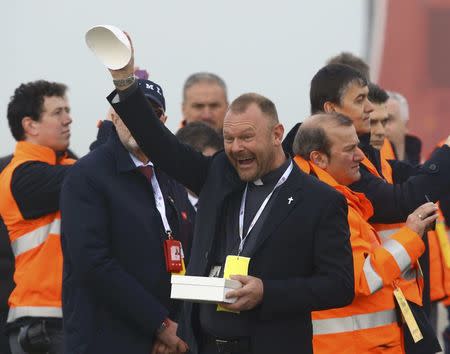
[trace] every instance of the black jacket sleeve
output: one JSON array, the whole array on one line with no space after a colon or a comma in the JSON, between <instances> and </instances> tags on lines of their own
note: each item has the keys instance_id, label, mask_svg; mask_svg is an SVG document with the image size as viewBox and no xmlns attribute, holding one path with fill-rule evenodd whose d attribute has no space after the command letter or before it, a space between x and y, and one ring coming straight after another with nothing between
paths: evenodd
<instances>
[{"instance_id":1,"label":"black jacket sleeve","mask_svg":"<svg viewBox=\"0 0 450 354\"><path fill-rule=\"evenodd\" d=\"M189 146L178 141L175 135L172 134L156 116L150 104L141 91L136 85L133 90L121 96L120 102L115 103L118 96L117 91L113 91L107 98L130 131L142 150L152 161L169 175L191 190L198 195L205 181L212 158L204 156Z\"/></svg>"},{"instance_id":2,"label":"black jacket sleeve","mask_svg":"<svg viewBox=\"0 0 450 354\"><path fill-rule=\"evenodd\" d=\"M71 166L69 165L50 165L43 162L31 161L23 164L17 167L12 176L11 187L12 192L20 211L25 219L34 219L59 210L59 199L61 187L64 179Z\"/></svg>"},{"instance_id":3,"label":"black jacket sleeve","mask_svg":"<svg viewBox=\"0 0 450 354\"><path fill-rule=\"evenodd\" d=\"M408 215L414 211L417 207L426 202L425 194L433 201L437 201L442 196L448 193L450 189L450 185L448 177L450 174L450 147L445 145L436 150L430 159L419 169L414 169L415 175L408 178L404 177L405 182L398 184L391 185L379 178L373 175L361 165L361 180L349 186L353 190L364 193L372 203L374 207L375 213L370 222L393 223L405 221Z\"/></svg>"}]
</instances>

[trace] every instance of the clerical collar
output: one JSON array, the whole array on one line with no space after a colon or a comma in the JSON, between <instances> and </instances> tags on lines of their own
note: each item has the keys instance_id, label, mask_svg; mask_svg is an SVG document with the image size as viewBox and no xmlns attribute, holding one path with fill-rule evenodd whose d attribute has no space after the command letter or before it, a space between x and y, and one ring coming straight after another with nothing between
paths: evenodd
<instances>
[{"instance_id":1,"label":"clerical collar","mask_svg":"<svg viewBox=\"0 0 450 354\"><path fill-rule=\"evenodd\" d=\"M287 156L287 157L284 163L276 169L272 171L271 171L264 176L252 182L255 186L270 185L275 185L282 175L286 170L291 162L291 158Z\"/></svg>"}]
</instances>

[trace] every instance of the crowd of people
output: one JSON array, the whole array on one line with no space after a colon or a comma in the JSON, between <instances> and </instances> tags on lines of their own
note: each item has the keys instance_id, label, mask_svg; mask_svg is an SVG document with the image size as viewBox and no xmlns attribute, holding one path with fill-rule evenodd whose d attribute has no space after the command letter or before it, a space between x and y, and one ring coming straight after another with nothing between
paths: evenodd
<instances>
[{"instance_id":1,"label":"crowd of people","mask_svg":"<svg viewBox=\"0 0 450 354\"><path fill-rule=\"evenodd\" d=\"M312 77L310 91L311 113L286 133L273 101L257 93L244 93L229 103L226 84L218 75L205 72L192 74L184 83L180 128L174 135L165 125L167 118L163 88L134 66L134 54L125 68L110 71L115 89L107 98L111 106L87 155L79 158L69 149L71 116L66 85L42 80L21 84L10 99L7 115L11 132L17 143L13 154L0 159L0 251L1 353L109 353L193 353L197 354L236 353L266 354L281 353L391 353L422 354L441 352L437 330L437 304L441 301L450 313L450 251L446 220L450 224L450 137L436 144L436 149L427 160L422 160L420 138L408 134L409 109L406 97L371 83L368 64L348 52L332 58ZM197 303L170 299L172 274L211 277L230 277L243 285L225 295L237 301L230 303ZM450 328L443 333L444 348L450 353Z\"/></svg>"}]
</instances>

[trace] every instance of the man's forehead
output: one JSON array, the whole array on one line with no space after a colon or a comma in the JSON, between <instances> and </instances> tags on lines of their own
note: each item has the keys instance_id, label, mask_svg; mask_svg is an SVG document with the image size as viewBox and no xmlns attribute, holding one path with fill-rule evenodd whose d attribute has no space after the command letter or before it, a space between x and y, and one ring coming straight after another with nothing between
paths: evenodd
<instances>
[{"instance_id":1,"label":"man's forehead","mask_svg":"<svg viewBox=\"0 0 450 354\"><path fill-rule=\"evenodd\" d=\"M359 81L358 80L354 80L347 84L347 85L343 91L343 96L350 95L356 97L362 94L367 95L369 91L369 90L368 86L363 84Z\"/></svg>"},{"instance_id":2,"label":"man's forehead","mask_svg":"<svg viewBox=\"0 0 450 354\"><path fill-rule=\"evenodd\" d=\"M334 124L330 124L324 129L329 139L332 143L332 145L336 144L348 146L346 145L353 145L359 141L354 125L346 126L338 126Z\"/></svg>"}]
</instances>

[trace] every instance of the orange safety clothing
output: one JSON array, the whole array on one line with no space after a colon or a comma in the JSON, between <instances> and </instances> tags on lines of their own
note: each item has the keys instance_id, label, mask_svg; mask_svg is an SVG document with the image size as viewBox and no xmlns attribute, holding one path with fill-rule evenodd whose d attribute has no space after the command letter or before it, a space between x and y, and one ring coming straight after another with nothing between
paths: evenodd
<instances>
[{"instance_id":1,"label":"orange safety clothing","mask_svg":"<svg viewBox=\"0 0 450 354\"><path fill-rule=\"evenodd\" d=\"M332 353L362 353L383 351L383 353L404 353L402 331L397 318L393 293L394 289L393 283L397 281L398 277L414 263L425 250L425 246L419 235L408 228L404 227L388 239L382 240L367 220L373 215L373 208L369 200L361 193L354 192L345 186L339 185L332 176L314 164L298 156L293 159L305 173L316 175L318 179L333 187L345 196L348 204L348 221L350 229L350 238L353 254L354 265L355 295L354 301L346 307L321 311L312 312L313 326L313 344L314 352L323 354Z\"/></svg>"},{"instance_id":2,"label":"orange safety clothing","mask_svg":"<svg viewBox=\"0 0 450 354\"><path fill-rule=\"evenodd\" d=\"M23 141L17 143L13 159L0 175L0 214L3 219L8 231L15 260L15 267L14 280L16 285L9 298L9 312L7 322L12 322L21 317L62 317L61 304L62 264L62 254L60 240L60 215L58 211L33 219L25 219L22 215L11 190L11 183L14 171L22 164L32 161L44 162L50 165L65 164L73 164L75 160L64 158L58 159L54 151L49 148Z\"/></svg>"},{"instance_id":3,"label":"orange safety clothing","mask_svg":"<svg viewBox=\"0 0 450 354\"><path fill-rule=\"evenodd\" d=\"M391 142L386 138L385 137L384 142L380 150L380 156L386 160L395 160L396 158L394 150Z\"/></svg>"},{"instance_id":4,"label":"orange safety clothing","mask_svg":"<svg viewBox=\"0 0 450 354\"><path fill-rule=\"evenodd\" d=\"M437 232L439 228L441 233L445 231L447 238L448 236L448 231L445 225L445 220L440 209L439 212L439 217L436 223L436 230L428 232L430 267L430 297L431 301L438 301L450 296L450 266L445 261L443 252L448 252L448 250L442 249ZM437 147L441 147L446 141L440 141Z\"/></svg>"},{"instance_id":5,"label":"orange safety clothing","mask_svg":"<svg viewBox=\"0 0 450 354\"><path fill-rule=\"evenodd\" d=\"M412 266L403 273L398 281L398 285L404 294L406 299L415 303L421 307L423 303L422 298L424 284L423 279L423 275L418 262L415 262ZM393 184L392 168L386 159L381 156L382 176L378 173L376 168L366 156L362 162L361 162L372 174L383 179L388 183ZM394 234L404 227L404 223L396 223L394 224L373 224L373 226L379 235L383 240L387 240Z\"/></svg>"}]
</instances>

